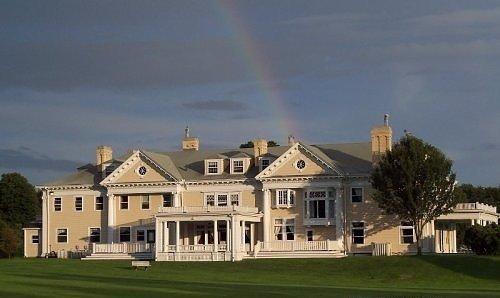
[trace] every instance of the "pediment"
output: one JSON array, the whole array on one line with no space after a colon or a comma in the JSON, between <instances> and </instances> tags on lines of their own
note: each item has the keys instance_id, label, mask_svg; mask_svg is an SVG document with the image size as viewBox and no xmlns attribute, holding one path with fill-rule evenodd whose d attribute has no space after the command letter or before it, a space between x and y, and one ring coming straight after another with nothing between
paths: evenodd
<instances>
[{"instance_id":1,"label":"pediment","mask_svg":"<svg viewBox=\"0 0 500 298\"><path fill-rule=\"evenodd\" d=\"M103 185L110 184L139 183L164 182L171 182L176 180L170 174L141 151L137 151L124 162L100 183Z\"/></svg>"},{"instance_id":2,"label":"pediment","mask_svg":"<svg viewBox=\"0 0 500 298\"><path fill-rule=\"evenodd\" d=\"M255 177L258 179L276 177L299 176L332 175L342 175L341 171L330 162L323 159L299 143L297 143L286 152L279 157L264 170Z\"/></svg>"}]
</instances>

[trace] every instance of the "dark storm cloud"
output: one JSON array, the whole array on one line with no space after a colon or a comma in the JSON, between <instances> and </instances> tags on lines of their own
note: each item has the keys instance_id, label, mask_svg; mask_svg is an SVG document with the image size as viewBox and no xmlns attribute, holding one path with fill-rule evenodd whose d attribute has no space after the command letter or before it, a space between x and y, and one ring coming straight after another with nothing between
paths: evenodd
<instances>
[{"instance_id":1,"label":"dark storm cloud","mask_svg":"<svg viewBox=\"0 0 500 298\"><path fill-rule=\"evenodd\" d=\"M8 149L0 149L0 168L7 169L23 169L66 172L73 171L83 164L80 162L61 159L53 159L44 155L40 155L28 148L24 147L16 150Z\"/></svg>"}]
</instances>

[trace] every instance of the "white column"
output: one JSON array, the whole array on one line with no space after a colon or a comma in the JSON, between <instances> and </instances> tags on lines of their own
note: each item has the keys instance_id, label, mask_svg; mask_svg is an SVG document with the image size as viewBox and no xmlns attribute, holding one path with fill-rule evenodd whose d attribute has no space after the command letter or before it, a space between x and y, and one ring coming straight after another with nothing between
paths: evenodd
<instances>
[{"instance_id":1,"label":"white column","mask_svg":"<svg viewBox=\"0 0 500 298\"><path fill-rule=\"evenodd\" d=\"M215 220L213 222L214 229L213 227L214 239L214 252L217 252L218 250L218 241L219 243L218 234L218 222L219 221Z\"/></svg>"},{"instance_id":2,"label":"white column","mask_svg":"<svg viewBox=\"0 0 500 298\"><path fill-rule=\"evenodd\" d=\"M344 212L343 214L344 209L342 197L342 189L340 188L336 188L335 191L336 195L335 202L335 215L336 235L336 239L339 246L343 249L344 244L343 246L344 233L345 233L343 225L344 219Z\"/></svg>"},{"instance_id":3,"label":"white column","mask_svg":"<svg viewBox=\"0 0 500 298\"><path fill-rule=\"evenodd\" d=\"M271 216L270 218L271 208L271 194L269 189L264 189L263 206L263 215L264 213L263 220L263 241L267 244L270 240Z\"/></svg>"},{"instance_id":4,"label":"white column","mask_svg":"<svg viewBox=\"0 0 500 298\"><path fill-rule=\"evenodd\" d=\"M42 255L44 255L49 252L49 211L50 201L47 190L43 190L42 203L42 235L41 239L42 247Z\"/></svg>"},{"instance_id":5,"label":"white column","mask_svg":"<svg viewBox=\"0 0 500 298\"><path fill-rule=\"evenodd\" d=\"M108 220L107 237L108 243L113 243L114 241L114 231L116 222L115 213L115 198L114 194L110 193L107 194L108 202L107 210L108 212Z\"/></svg>"},{"instance_id":6,"label":"white column","mask_svg":"<svg viewBox=\"0 0 500 298\"><path fill-rule=\"evenodd\" d=\"M246 251L245 238L246 227L246 223L243 219L241 222L241 239L240 248L242 247L244 248L243 251Z\"/></svg>"},{"instance_id":7,"label":"white column","mask_svg":"<svg viewBox=\"0 0 500 298\"><path fill-rule=\"evenodd\" d=\"M157 259L158 253L162 251L163 247L162 243L163 235L162 236L163 228L163 221L161 221L157 218L155 218L155 259Z\"/></svg>"},{"instance_id":8,"label":"white column","mask_svg":"<svg viewBox=\"0 0 500 298\"><path fill-rule=\"evenodd\" d=\"M176 251L179 251L180 234L180 221L176 221L176 243L175 241L176 245Z\"/></svg>"},{"instance_id":9,"label":"white column","mask_svg":"<svg viewBox=\"0 0 500 298\"><path fill-rule=\"evenodd\" d=\"M231 251L231 239L232 235L231 231L232 231L231 227L230 222L229 220L226 220L226 251Z\"/></svg>"},{"instance_id":10,"label":"white column","mask_svg":"<svg viewBox=\"0 0 500 298\"><path fill-rule=\"evenodd\" d=\"M166 252L168 251L169 239L169 232L168 221L164 221L166 222L163 222L163 251Z\"/></svg>"},{"instance_id":11,"label":"white column","mask_svg":"<svg viewBox=\"0 0 500 298\"><path fill-rule=\"evenodd\" d=\"M255 223L251 223L250 226L250 250L253 251L255 242L255 237L254 233L255 227Z\"/></svg>"},{"instance_id":12,"label":"white column","mask_svg":"<svg viewBox=\"0 0 500 298\"><path fill-rule=\"evenodd\" d=\"M181 205L180 199L180 195L179 192L174 192L173 195L173 201L174 207L180 207Z\"/></svg>"},{"instance_id":13,"label":"white column","mask_svg":"<svg viewBox=\"0 0 500 298\"><path fill-rule=\"evenodd\" d=\"M233 216L232 219L232 238L232 249L231 247L232 253L232 260L239 260L239 256L240 248L239 250L240 244L240 238L239 234L240 230L239 223L239 219L237 216Z\"/></svg>"}]
</instances>

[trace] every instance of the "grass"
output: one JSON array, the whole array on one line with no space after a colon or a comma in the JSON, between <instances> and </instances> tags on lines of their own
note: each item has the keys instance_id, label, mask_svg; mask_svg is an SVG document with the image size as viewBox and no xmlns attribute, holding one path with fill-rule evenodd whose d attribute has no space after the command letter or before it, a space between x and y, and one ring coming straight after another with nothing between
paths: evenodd
<instances>
[{"instance_id":1,"label":"grass","mask_svg":"<svg viewBox=\"0 0 500 298\"><path fill-rule=\"evenodd\" d=\"M324 297L328 296L371 297L391 296L396 297L459 297L500 296L500 257L450 256L432 256L408 257L352 257L341 259L300 259L248 260L240 262L215 262L211 263L199 262L157 262L147 271L135 271L131 269L129 261L91 261L46 259L26 259L0 260L0 297L31 297L35 296L90 297L118 296L125 297L190 296L262 297L283 296Z\"/></svg>"}]
</instances>

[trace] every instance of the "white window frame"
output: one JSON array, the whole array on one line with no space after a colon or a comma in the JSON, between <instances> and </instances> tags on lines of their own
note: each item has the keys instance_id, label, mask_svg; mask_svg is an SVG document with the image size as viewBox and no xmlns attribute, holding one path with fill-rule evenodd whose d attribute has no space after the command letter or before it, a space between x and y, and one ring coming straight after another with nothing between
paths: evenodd
<instances>
[{"instance_id":1,"label":"white window frame","mask_svg":"<svg viewBox=\"0 0 500 298\"><path fill-rule=\"evenodd\" d=\"M129 210L130 204L130 197L127 195L120 195L119 208L121 210ZM126 202L127 208L122 208L122 200L123 198L127 198Z\"/></svg>"},{"instance_id":2,"label":"white window frame","mask_svg":"<svg viewBox=\"0 0 500 298\"><path fill-rule=\"evenodd\" d=\"M400 244L405 245L410 245L416 242L415 232L414 225L402 225L405 223L411 223L408 221L401 221L400 223L399 230L399 234ZM403 230L409 230L411 229L412 231L412 242L410 243L405 243L403 238L406 237L410 237L408 236L404 236Z\"/></svg>"},{"instance_id":3,"label":"white window frame","mask_svg":"<svg viewBox=\"0 0 500 298\"><path fill-rule=\"evenodd\" d=\"M101 238L102 240L101 234L102 230L101 227L89 227L88 233L89 237L89 243L101 243ZM91 234L92 229L98 229L99 231L99 240L100 241L96 242L91 241L92 232Z\"/></svg>"},{"instance_id":4,"label":"white window frame","mask_svg":"<svg viewBox=\"0 0 500 298\"><path fill-rule=\"evenodd\" d=\"M231 158L230 161L230 173L233 174L244 174L246 171L247 166L246 165L246 159L244 158ZM236 172L235 170L236 166L235 165L234 166L235 162L241 162L241 172Z\"/></svg>"},{"instance_id":5,"label":"white window frame","mask_svg":"<svg viewBox=\"0 0 500 298\"><path fill-rule=\"evenodd\" d=\"M119 234L118 236L119 242L126 242L124 243L132 242L132 227L130 226L120 226L118 230ZM129 230L129 241L122 241L121 238L121 229L124 228L128 228Z\"/></svg>"},{"instance_id":6,"label":"white window frame","mask_svg":"<svg viewBox=\"0 0 500 298\"><path fill-rule=\"evenodd\" d=\"M39 244L40 236L41 235L37 234L35 235L31 235L31 244ZM36 237L36 242L34 242L34 237Z\"/></svg>"},{"instance_id":7,"label":"white window frame","mask_svg":"<svg viewBox=\"0 0 500 298\"><path fill-rule=\"evenodd\" d=\"M149 194L143 194L139 197L141 198L140 201L140 206L141 210L151 210L151 198ZM143 208L144 198L147 198L147 202L148 208Z\"/></svg>"},{"instance_id":8,"label":"white window frame","mask_svg":"<svg viewBox=\"0 0 500 298\"><path fill-rule=\"evenodd\" d=\"M338 197L338 190L334 188L316 188L312 189L304 189L304 219L310 221L318 220L321 221L325 221L331 219L335 219L336 215L335 213L336 209L336 204ZM311 217L310 202L312 201L324 201L325 207L325 217ZM316 192L324 192L326 197L317 197L311 198L311 194ZM333 211L333 214L330 214L330 211ZM333 204L333 207L329 206Z\"/></svg>"},{"instance_id":9,"label":"white window frame","mask_svg":"<svg viewBox=\"0 0 500 298\"><path fill-rule=\"evenodd\" d=\"M55 232L56 238L56 243L68 243L69 241L69 229L64 227L59 227L61 228L56 228L56 234ZM66 241L64 242L59 241L59 235L58 230L66 230Z\"/></svg>"},{"instance_id":10,"label":"white window frame","mask_svg":"<svg viewBox=\"0 0 500 298\"><path fill-rule=\"evenodd\" d=\"M208 175L220 175L222 172L222 168L223 160L219 159L208 159L206 160L205 161L205 174ZM210 163L216 163L217 167L217 172L213 173L210 172Z\"/></svg>"},{"instance_id":11,"label":"white window frame","mask_svg":"<svg viewBox=\"0 0 500 298\"><path fill-rule=\"evenodd\" d=\"M277 241L295 241L296 239L296 223L295 218L274 218L273 221L273 226L274 240ZM288 240L287 237L288 233L286 228L291 226L293 229L293 239ZM281 240L278 239L276 231L276 227L280 227L281 229ZM280 225L276 223L277 220L281 220L281 224ZM294 224L290 224L286 221L292 221L293 223Z\"/></svg>"},{"instance_id":12,"label":"white window frame","mask_svg":"<svg viewBox=\"0 0 500 298\"><path fill-rule=\"evenodd\" d=\"M83 212L84 208L84 201L83 196L75 196L74 199L74 207L75 212ZM80 198L81 200L81 210L78 210L77 207L77 199Z\"/></svg>"},{"instance_id":13,"label":"white window frame","mask_svg":"<svg viewBox=\"0 0 500 298\"><path fill-rule=\"evenodd\" d=\"M95 196L94 199L94 211L103 211L104 209L104 197L102 196ZM101 198L102 202L100 203L97 202L98 197L99 198ZM102 207L102 209L97 209L97 205L101 205Z\"/></svg>"},{"instance_id":14,"label":"white window frame","mask_svg":"<svg viewBox=\"0 0 500 298\"><path fill-rule=\"evenodd\" d=\"M358 186L354 186L350 188L350 193L351 203L356 204L365 202L364 201L364 187ZM361 201L357 202L359 201L354 202L353 199L353 189L361 189Z\"/></svg>"},{"instance_id":15,"label":"white window frame","mask_svg":"<svg viewBox=\"0 0 500 298\"><path fill-rule=\"evenodd\" d=\"M241 205L241 193L239 192L211 192L209 193L203 193L204 206L232 206L234 201L232 197L238 195L238 204L235 205L237 206ZM225 205L219 205L219 196L225 196L227 197ZM214 204L212 205L208 205L207 200L208 196L213 196L213 200Z\"/></svg>"},{"instance_id":16,"label":"white window frame","mask_svg":"<svg viewBox=\"0 0 500 298\"><path fill-rule=\"evenodd\" d=\"M365 244L366 236L366 223L363 221L351 221L351 242L354 244L362 245ZM363 236L354 236L354 230L361 230L361 228L363 232ZM360 243L355 243L354 239L356 238L362 238L364 242ZM354 223L362 223L363 225L363 227L354 227Z\"/></svg>"},{"instance_id":17,"label":"white window frame","mask_svg":"<svg viewBox=\"0 0 500 298\"><path fill-rule=\"evenodd\" d=\"M260 172L267 168L272 163L270 158L261 158L259 164L259 172ZM264 160L267 161L268 165L264 167L263 162Z\"/></svg>"},{"instance_id":18,"label":"white window frame","mask_svg":"<svg viewBox=\"0 0 500 298\"><path fill-rule=\"evenodd\" d=\"M53 208L54 212L62 212L63 208L63 206L62 197L54 197L53 202ZM56 210L56 201L57 199L59 200L59 204L57 204L60 208L59 209L61 210Z\"/></svg>"},{"instance_id":19,"label":"white window frame","mask_svg":"<svg viewBox=\"0 0 500 298\"><path fill-rule=\"evenodd\" d=\"M275 196L275 204L276 208L289 208L295 206L296 196L296 191L292 189L276 189ZM282 198L281 194L285 194Z\"/></svg>"}]
</instances>

